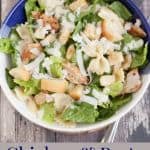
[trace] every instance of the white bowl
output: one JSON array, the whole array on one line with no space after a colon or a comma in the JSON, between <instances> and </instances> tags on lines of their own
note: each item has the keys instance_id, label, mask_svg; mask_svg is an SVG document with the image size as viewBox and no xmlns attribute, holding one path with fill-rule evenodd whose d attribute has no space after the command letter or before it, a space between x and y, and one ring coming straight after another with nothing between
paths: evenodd
<instances>
[{"instance_id":1,"label":"white bowl","mask_svg":"<svg viewBox=\"0 0 150 150\"><path fill-rule=\"evenodd\" d=\"M122 117L127 113L139 102L147 88L149 84L150 80L150 74L148 74L148 73L150 66L148 65L142 72L142 78L143 84L141 88L138 92L133 95L133 97L132 101L116 112L113 116L106 120L92 124L81 125L77 125L77 126L73 128L69 128L54 124L48 124L37 118L34 114L30 113L30 112L26 106L23 102L18 100L13 92L9 89L6 79L5 72L5 68L8 66L9 62L8 57L4 54L0 53L0 62L1 60L0 67L0 84L2 89L6 96L9 101L18 112L20 112L20 114L32 122L38 125L51 130L68 133L91 132L101 128L105 127L110 124L114 122ZM1 36L7 36L10 30L6 25L3 25L3 26L1 30ZM17 8L21 2L21 0L14 8L9 15L5 21L5 24L11 16L15 11L13 10L17 9ZM136 6L137 11L139 11L137 8Z\"/></svg>"}]
</instances>

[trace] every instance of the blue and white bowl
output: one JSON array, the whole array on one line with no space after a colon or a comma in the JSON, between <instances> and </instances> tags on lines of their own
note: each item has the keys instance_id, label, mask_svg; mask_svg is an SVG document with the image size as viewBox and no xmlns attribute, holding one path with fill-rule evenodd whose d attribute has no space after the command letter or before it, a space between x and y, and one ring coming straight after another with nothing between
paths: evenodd
<instances>
[{"instance_id":1,"label":"blue and white bowl","mask_svg":"<svg viewBox=\"0 0 150 150\"><path fill-rule=\"evenodd\" d=\"M147 66L142 72L142 76L143 84L141 88L138 92L134 94L133 99L133 100L124 107L121 109L114 115L110 118L106 120L92 124L84 125L79 125L73 128L68 128L54 124L48 124L37 118L34 114L30 113L28 109L25 104L17 99L15 95L9 88L7 84L5 73L5 68L9 65L9 61L8 57L4 54L0 54L0 81L1 87L3 91L7 97L10 102L18 112L19 112L26 118L32 122L38 125L46 128L52 130L68 133L74 133L94 131L98 129L100 129L114 122L125 115L128 112L139 102L147 88L149 84L150 80L150 65ZM3 37L7 37L12 27L18 25L16 24L24 23L26 20L24 8L25 2L25 0L19 0L17 4L15 5L6 18L4 22L0 31L0 36ZM143 29L144 29L148 36L144 39L150 43L150 27L147 21L142 13L139 9L132 1L133 0L121 0L122 3L127 6L127 7L132 13L135 19L138 18L141 20ZM150 52L148 57L150 62Z\"/></svg>"}]
</instances>

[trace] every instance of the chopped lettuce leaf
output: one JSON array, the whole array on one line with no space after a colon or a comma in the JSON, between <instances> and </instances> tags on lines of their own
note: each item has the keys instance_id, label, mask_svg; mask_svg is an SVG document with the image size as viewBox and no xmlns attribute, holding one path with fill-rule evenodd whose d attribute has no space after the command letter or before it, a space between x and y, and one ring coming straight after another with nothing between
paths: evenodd
<instances>
[{"instance_id":1,"label":"chopped lettuce leaf","mask_svg":"<svg viewBox=\"0 0 150 150\"><path fill-rule=\"evenodd\" d=\"M45 68L42 66L43 60L40 64L39 69L39 73L41 73L46 74L47 72L46 68Z\"/></svg>"},{"instance_id":2,"label":"chopped lettuce leaf","mask_svg":"<svg viewBox=\"0 0 150 150\"><path fill-rule=\"evenodd\" d=\"M147 61L148 47L148 43L146 43L143 49L142 48L142 52L140 48L139 51L140 52L135 53L135 55L133 56L132 65L131 63L131 68L133 68L142 67L144 64L145 66L145 64Z\"/></svg>"},{"instance_id":3,"label":"chopped lettuce leaf","mask_svg":"<svg viewBox=\"0 0 150 150\"><path fill-rule=\"evenodd\" d=\"M45 0L38 0L39 5L41 9L45 9L46 8L45 5Z\"/></svg>"},{"instance_id":4,"label":"chopped lettuce leaf","mask_svg":"<svg viewBox=\"0 0 150 150\"><path fill-rule=\"evenodd\" d=\"M47 103L43 104L41 109L42 109L44 113L43 112L42 120L48 123L53 123L54 122L55 112L56 114L55 110L54 103Z\"/></svg>"},{"instance_id":5,"label":"chopped lettuce leaf","mask_svg":"<svg viewBox=\"0 0 150 150\"><path fill-rule=\"evenodd\" d=\"M95 122L97 117L98 117L98 111L94 108L95 107L89 104L84 102L78 103L77 102L70 108L66 109L62 115L63 120L68 121L70 121L78 123L91 123Z\"/></svg>"},{"instance_id":6,"label":"chopped lettuce leaf","mask_svg":"<svg viewBox=\"0 0 150 150\"><path fill-rule=\"evenodd\" d=\"M99 106L98 109L99 114L98 119L98 121L101 121L110 117L115 114L116 111L127 104L127 103L131 101L132 97L132 95L126 95L124 96L116 97L112 99L111 103L107 104L107 107Z\"/></svg>"},{"instance_id":7,"label":"chopped lettuce leaf","mask_svg":"<svg viewBox=\"0 0 150 150\"><path fill-rule=\"evenodd\" d=\"M17 51L18 43L20 40L20 38L16 31L15 27L11 32L10 34L10 38L12 45L14 48L13 54L12 52L11 55L11 60L12 64L11 62L12 66L13 67L17 67L17 59L19 56L19 52Z\"/></svg>"},{"instance_id":8,"label":"chopped lettuce leaf","mask_svg":"<svg viewBox=\"0 0 150 150\"><path fill-rule=\"evenodd\" d=\"M40 10L38 6L37 5L37 0L27 0L26 4L25 5L25 9L28 22L32 22L33 18L32 17L32 12L35 11L39 11Z\"/></svg>"},{"instance_id":9,"label":"chopped lettuce leaf","mask_svg":"<svg viewBox=\"0 0 150 150\"><path fill-rule=\"evenodd\" d=\"M64 58L66 54L66 48L63 44L63 47L62 45L60 49L61 53L61 56Z\"/></svg>"},{"instance_id":10,"label":"chopped lettuce leaf","mask_svg":"<svg viewBox=\"0 0 150 150\"><path fill-rule=\"evenodd\" d=\"M6 70L6 78L8 85L10 89L14 89L16 87L16 83L14 82L13 77L9 74L9 70L7 68Z\"/></svg>"},{"instance_id":11,"label":"chopped lettuce leaf","mask_svg":"<svg viewBox=\"0 0 150 150\"><path fill-rule=\"evenodd\" d=\"M99 82L100 77L96 74L92 74L92 81L89 86L90 86L91 89L98 89L99 91L100 87L100 80Z\"/></svg>"},{"instance_id":12,"label":"chopped lettuce leaf","mask_svg":"<svg viewBox=\"0 0 150 150\"><path fill-rule=\"evenodd\" d=\"M50 65L50 70L52 75L57 78L60 78L62 75L62 59L58 57L52 56L50 58L52 62L51 67Z\"/></svg>"},{"instance_id":13,"label":"chopped lettuce leaf","mask_svg":"<svg viewBox=\"0 0 150 150\"><path fill-rule=\"evenodd\" d=\"M125 20L130 20L132 18L132 14L131 13L121 2L117 1L113 2L110 6L110 8L120 17Z\"/></svg>"},{"instance_id":14,"label":"chopped lettuce leaf","mask_svg":"<svg viewBox=\"0 0 150 150\"><path fill-rule=\"evenodd\" d=\"M14 50L12 46L11 40L8 38L1 38L0 41L0 52L7 53L5 54L9 54L13 53Z\"/></svg>"},{"instance_id":15,"label":"chopped lettuce leaf","mask_svg":"<svg viewBox=\"0 0 150 150\"><path fill-rule=\"evenodd\" d=\"M24 93L27 95L33 95L37 94L40 90L39 87L40 89L40 81L33 78L28 81L24 81L16 79L14 81L16 84L24 88Z\"/></svg>"},{"instance_id":16,"label":"chopped lettuce leaf","mask_svg":"<svg viewBox=\"0 0 150 150\"><path fill-rule=\"evenodd\" d=\"M113 97L116 97L117 96L122 92L123 88L123 83L119 81L118 81L114 83L104 89L104 93L105 92L109 95Z\"/></svg>"},{"instance_id":17,"label":"chopped lettuce leaf","mask_svg":"<svg viewBox=\"0 0 150 150\"><path fill-rule=\"evenodd\" d=\"M74 0L65 0L65 4L67 5L71 4Z\"/></svg>"}]
</instances>

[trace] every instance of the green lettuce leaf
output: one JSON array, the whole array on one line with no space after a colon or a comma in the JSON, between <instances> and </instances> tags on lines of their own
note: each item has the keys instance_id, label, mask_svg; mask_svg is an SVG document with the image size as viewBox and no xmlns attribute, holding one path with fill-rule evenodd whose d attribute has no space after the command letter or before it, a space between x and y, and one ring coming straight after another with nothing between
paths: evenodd
<instances>
[{"instance_id":1,"label":"green lettuce leaf","mask_svg":"<svg viewBox=\"0 0 150 150\"><path fill-rule=\"evenodd\" d=\"M70 121L78 123L93 123L95 122L97 117L98 117L98 111L91 105L87 103L83 102L79 103L73 103L75 104L71 107L73 108L70 108L66 109L62 115L62 119L66 121Z\"/></svg>"},{"instance_id":2,"label":"green lettuce leaf","mask_svg":"<svg viewBox=\"0 0 150 150\"><path fill-rule=\"evenodd\" d=\"M130 20L132 18L132 14L131 13L121 2L117 1L113 2L110 6L110 7L117 15L125 20Z\"/></svg>"},{"instance_id":3,"label":"green lettuce leaf","mask_svg":"<svg viewBox=\"0 0 150 150\"><path fill-rule=\"evenodd\" d=\"M118 81L114 83L104 89L105 92L109 95L113 97L116 97L117 96L122 92L123 88L123 83L119 81Z\"/></svg>"},{"instance_id":4,"label":"green lettuce leaf","mask_svg":"<svg viewBox=\"0 0 150 150\"><path fill-rule=\"evenodd\" d=\"M147 60L148 50L148 43L146 43L144 47L145 48L139 49L139 52L135 53L135 55L133 56L132 65L131 63L131 68L134 68L141 67L146 64Z\"/></svg>"},{"instance_id":5,"label":"green lettuce leaf","mask_svg":"<svg viewBox=\"0 0 150 150\"><path fill-rule=\"evenodd\" d=\"M16 87L16 83L15 83L13 78L9 73L9 69L4 70L6 71L6 78L8 85L10 89L14 89Z\"/></svg>"},{"instance_id":6,"label":"green lettuce leaf","mask_svg":"<svg viewBox=\"0 0 150 150\"><path fill-rule=\"evenodd\" d=\"M62 59L58 57L52 56L50 58L52 62L51 67L50 65L50 70L53 76L53 77L60 78L62 75Z\"/></svg>"},{"instance_id":7,"label":"green lettuce leaf","mask_svg":"<svg viewBox=\"0 0 150 150\"><path fill-rule=\"evenodd\" d=\"M115 114L117 110L124 106L129 102L132 100L132 95L126 95L124 96L116 97L112 99L110 104L105 107L99 106L98 109L99 114L98 119L98 121L101 121L106 119L110 117Z\"/></svg>"},{"instance_id":8,"label":"green lettuce leaf","mask_svg":"<svg viewBox=\"0 0 150 150\"><path fill-rule=\"evenodd\" d=\"M10 39L8 38L1 38L0 41L0 52L7 53L5 54L9 54L13 53L14 50Z\"/></svg>"},{"instance_id":9,"label":"green lettuce leaf","mask_svg":"<svg viewBox=\"0 0 150 150\"><path fill-rule=\"evenodd\" d=\"M44 113L43 112L42 120L48 123L53 123L54 122L54 118L56 113L55 110L54 103L47 103L43 104L41 109L42 109Z\"/></svg>"},{"instance_id":10,"label":"green lettuce leaf","mask_svg":"<svg viewBox=\"0 0 150 150\"><path fill-rule=\"evenodd\" d=\"M37 0L27 0L26 4L25 5L25 10L28 22L31 23L33 21L32 14L33 11L40 11L40 9L37 5Z\"/></svg>"},{"instance_id":11,"label":"green lettuce leaf","mask_svg":"<svg viewBox=\"0 0 150 150\"><path fill-rule=\"evenodd\" d=\"M33 79L31 79L28 81L24 81L16 79L14 81L16 84L24 88L24 93L27 95L33 95L37 94L40 90L40 81L32 78Z\"/></svg>"}]
</instances>

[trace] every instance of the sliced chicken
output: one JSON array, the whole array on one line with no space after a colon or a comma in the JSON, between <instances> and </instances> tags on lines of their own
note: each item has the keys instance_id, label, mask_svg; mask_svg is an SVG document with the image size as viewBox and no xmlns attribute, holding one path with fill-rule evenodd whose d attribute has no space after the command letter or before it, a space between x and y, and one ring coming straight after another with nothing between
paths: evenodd
<instances>
[{"instance_id":1,"label":"sliced chicken","mask_svg":"<svg viewBox=\"0 0 150 150\"><path fill-rule=\"evenodd\" d=\"M28 63L39 55L42 50L42 48L40 44L38 43L33 43L31 44L27 44L25 48L24 46L24 50L22 52L21 56L23 63L27 64Z\"/></svg>"},{"instance_id":2,"label":"sliced chicken","mask_svg":"<svg viewBox=\"0 0 150 150\"><path fill-rule=\"evenodd\" d=\"M46 101L46 94L42 92L38 94L34 97L34 98L37 105L41 105L45 103Z\"/></svg>"},{"instance_id":3,"label":"sliced chicken","mask_svg":"<svg viewBox=\"0 0 150 150\"><path fill-rule=\"evenodd\" d=\"M9 71L10 75L11 75L16 79L23 80L24 81L28 81L29 80L31 76L30 72L25 69L25 68L21 66L21 67L14 68Z\"/></svg>"},{"instance_id":4,"label":"sliced chicken","mask_svg":"<svg viewBox=\"0 0 150 150\"><path fill-rule=\"evenodd\" d=\"M142 28L135 25L134 24L128 32L132 35L136 37L138 37L142 38L146 37L146 33L145 32Z\"/></svg>"},{"instance_id":5,"label":"sliced chicken","mask_svg":"<svg viewBox=\"0 0 150 150\"><path fill-rule=\"evenodd\" d=\"M123 92L124 94L128 93L132 93L137 92L140 88L142 84L138 70L139 69L134 69L130 71L127 75L127 77Z\"/></svg>"},{"instance_id":6,"label":"sliced chicken","mask_svg":"<svg viewBox=\"0 0 150 150\"><path fill-rule=\"evenodd\" d=\"M70 81L71 83L78 84L86 84L84 85L88 84L88 78L87 77L82 75L79 68L76 66L68 62L66 63L64 63L64 67L67 72L67 74L66 79Z\"/></svg>"}]
</instances>

